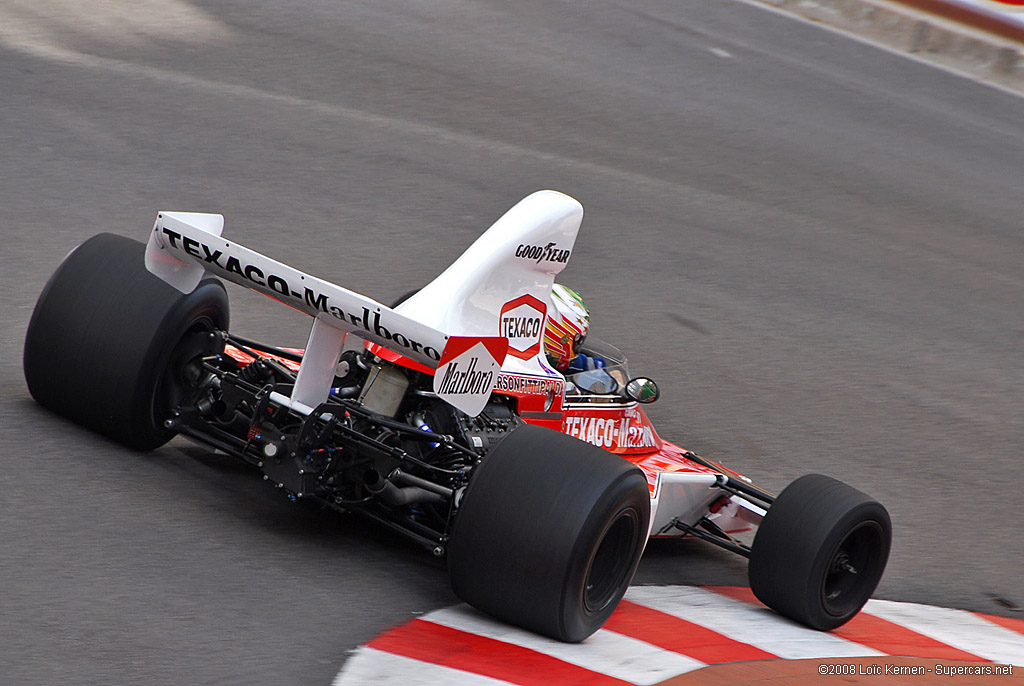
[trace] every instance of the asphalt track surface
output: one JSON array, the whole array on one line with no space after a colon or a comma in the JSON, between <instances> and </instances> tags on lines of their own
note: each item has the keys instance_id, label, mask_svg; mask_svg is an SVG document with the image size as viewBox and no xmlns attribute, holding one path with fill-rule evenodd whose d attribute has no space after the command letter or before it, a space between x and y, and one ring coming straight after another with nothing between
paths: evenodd
<instances>
[{"instance_id":1,"label":"asphalt track surface","mask_svg":"<svg viewBox=\"0 0 1024 686\"><path fill-rule=\"evenodd\" d=\"M384 302L429 280L509 206L533 190L552 187L581 199L588 213L564 281L583 292L595 316L594 335L617 343L664 391L651 413L663 435L752 476L772 490L811 470L841 478L886 503L897 526L892 559L876 596L1019 617L1024 598L1022 571L1024 336L1024 100L762 9L735 2L495 2L267 2L148 0L123 13L107 5L12 0L0 7L0 228L3 273L0 432L0 666L5 684L327 684L351 649L392 626L455 601L442 564L375 526L288 503L248 470L178 440L150 454L138 455L59 420L30 401L21 374L22 337L36 297L63 254L99 230L144 238L158 209L213 211L227 215L226 236ZM745 584L744 562L696 541L650 545L635 581L639 584ZM231 288L234 331L283 344L302 345L309 320L260 296Z\"/></svg>"}]
</instances>

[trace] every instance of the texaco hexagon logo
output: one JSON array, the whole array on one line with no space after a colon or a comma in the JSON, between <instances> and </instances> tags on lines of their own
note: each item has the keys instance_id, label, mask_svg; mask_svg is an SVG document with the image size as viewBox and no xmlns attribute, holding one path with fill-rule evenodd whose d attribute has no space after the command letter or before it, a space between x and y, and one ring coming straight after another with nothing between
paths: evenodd
<instances>
[{"instance_id":1,"label":"texaco hexagon logo","mask_svg":"<svg viewBox=\"0 0 1024 686\"><path fill-rule=\"evenodd\" d=\"M501 308L499 322L499 335L509 338L508 354L523 359L529 359L539 353L544 331L545 316L547 307L545 303L533 296L526 294L505 303Z\"/></svg>"}]
</instances>

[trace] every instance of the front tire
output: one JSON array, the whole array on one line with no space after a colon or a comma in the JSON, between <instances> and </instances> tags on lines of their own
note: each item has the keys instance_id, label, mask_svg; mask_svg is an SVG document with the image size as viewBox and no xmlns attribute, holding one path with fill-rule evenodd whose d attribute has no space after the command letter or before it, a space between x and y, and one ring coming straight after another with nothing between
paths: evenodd
<instances>
[{"instance_id":1,"label":"front tire","mask_svg":"<svg viewBox=\"0 0 1024 686\"><path fill-rule=\"evenodd\" d=\"M857 614L877 587L885 568L891 545L891 519L883 506L860 491L827 476L812 474L799 478L784 489L771 506L757 531L751 552L748 573L751 589L761 602L783 615L817 630L833 630Z\"/></svg>"},{"instance_id":2,"label":"front tire","mask_svg":"<svg viewBox=\"0 0 1024 686\"><path fill-rule=\"evenodd\" d=\"M449 544L449 568L453 590L465 602L501 620L562 641L580 642L601 627L621 600L635 572L647 538L650 514L650 497L646 480L640 470L618 456L555 431L525 424L513 432L488 454L475 470L461 504Z\"/></svg>"},{"instance_id":3,"label":"front tire","mask_svg":"<svg viewBox=\"0 0 1024 686\"><path fill-rule=\"evenodd\" d=\"M145 244L112 234L100 234L84 242L68 256L51 277L40 296L28 326L23 357L24 372L31 395L43 406L134 449L149 450L166 443L175 433L163 425L172 407L185 399L195 379L190 376L189 364L199 356L219 352L223 345L213 331L228 329L229 307L223 284L207 278L190 294L184 295L148 272L144 265Z\"/></svg>"}]
</instances>

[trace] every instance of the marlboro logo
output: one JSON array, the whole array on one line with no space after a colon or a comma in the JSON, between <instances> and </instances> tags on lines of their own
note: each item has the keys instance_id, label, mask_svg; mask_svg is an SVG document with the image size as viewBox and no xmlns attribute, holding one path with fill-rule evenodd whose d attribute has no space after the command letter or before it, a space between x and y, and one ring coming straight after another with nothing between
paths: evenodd
<instances>
[{"instance_id":1,"label":"marlboro logo","mask_svg":"<svg viewBox=\"0 0 1024 686\"><path fill-rule=\"evenodd\" d=\"M450 337L434 376L434 391L443 399L455 407L472 416L478 415L484 408L497 380L508 346L508 340L503 337Z\"/></svg>"},{"instance_id":2,"label":"marlboro logo","mask_svg":"<svg viewBox=\"0 0 1024 686\"><path fill-rule=\"evenodd\" d=\"M480 361L480 356L471 356L468 368L460 371L458 362L453 361L447 367L438 392L442 394L457 394L461 395L468 394L474 395L483 392L488 388L493 388L494 382L494 370L485 372L476 369Z\"/></svg>"}]
</instances>

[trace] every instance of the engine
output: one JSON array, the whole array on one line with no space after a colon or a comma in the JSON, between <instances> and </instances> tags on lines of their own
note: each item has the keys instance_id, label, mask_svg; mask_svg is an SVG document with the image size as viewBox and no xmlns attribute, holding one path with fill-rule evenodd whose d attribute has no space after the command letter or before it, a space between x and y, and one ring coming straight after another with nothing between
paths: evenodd
<instances>
[{"instance_id":1,"label":"engine","mask_svg":"<svg viewBox=\"0 0 1024 686\"><path fill-rule=\"evenodd\" d=\"M468 483L472 470L495 445L519 424L514 398L494 393L479 416L470 417L438 398L432 389L432 376L382 360L366 351L346 351L339 364L330 397L317 408L296 408L289 401L299 355L222 333L225 353L202 359L194 399L176 409L172 420L180 433L211 447L242 457L262 471L264 479L281 489L290 500L313 500L336 509L362 513L442 554L462 490Z\"/></svg>"}]
</instances>

